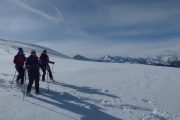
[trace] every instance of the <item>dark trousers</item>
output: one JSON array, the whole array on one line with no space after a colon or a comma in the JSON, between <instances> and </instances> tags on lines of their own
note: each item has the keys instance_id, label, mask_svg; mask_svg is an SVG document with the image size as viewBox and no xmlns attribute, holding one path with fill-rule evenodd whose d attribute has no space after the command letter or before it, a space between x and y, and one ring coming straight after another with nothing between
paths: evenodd
<instances>
[{"instance_id":1,"label":"dark trousers","mask_svg":"<svg viewBox=\"0 0 180 120\"><path fill-rule=\"evenodd\" d=\"M27 88L27 92L29 92L30 94L32 86L35 80L35 87L36 93L39 93L39 71L36 72L32 73L34 72L28 72L29 80L29 82Z\"/></svg>"},{"instance_id":2,"label":"dark trousers","mask_svg":"<svg viewBox=\"0 0 180 120\"><path fill-rule=\"evenodd\" d=\"M53 76L49 65L45 66L41 66L42 72L43 70L42 81L45 81L46 71L47 70L49 74L50 79L53 80Z\"/></svg>"},{"instance_id":3,"label":"dark trousers","mask_svg":"<svg viewBox=\"0 0 180 120\"><path fill-rule=\"evenodd\" d=\"M25 71L23 67L16 67L17 73L18 71L18 75L16 81L17 82L19 82L20 81L22 85L24 82L24 73Z\"/></svg>"}]
</instances>

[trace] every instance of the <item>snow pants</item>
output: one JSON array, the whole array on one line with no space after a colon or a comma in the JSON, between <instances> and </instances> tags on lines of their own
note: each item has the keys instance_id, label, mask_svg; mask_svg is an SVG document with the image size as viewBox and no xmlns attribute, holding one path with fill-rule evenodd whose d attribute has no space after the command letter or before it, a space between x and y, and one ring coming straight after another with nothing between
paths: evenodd
<instances>
[{"instance_id":1,"label":"snow pants","mask_svg":"<svg viewBox=\"0 0 180 120\"><path fill-rule=\"evenodd\" d=\"M29 82L27 88L27 92L29 92L30 94L32 86L35 80L35 87L36 93L39 93L39 74L40 76L39 71L34 72L30 71L28 71Z\"/></svg>"},{"instance_id":2,"label":"snow pants","mask_svg":"<svg viewBox=\"0 0 180 120\"><path fill-rule=\"evenodd\" d=\"M23 67L16 67L17 73L18 71L18 75L16 81L16 82L20 82L22 85L24 82L24 73L25 71Z\"/></svg>"}]
</instances>

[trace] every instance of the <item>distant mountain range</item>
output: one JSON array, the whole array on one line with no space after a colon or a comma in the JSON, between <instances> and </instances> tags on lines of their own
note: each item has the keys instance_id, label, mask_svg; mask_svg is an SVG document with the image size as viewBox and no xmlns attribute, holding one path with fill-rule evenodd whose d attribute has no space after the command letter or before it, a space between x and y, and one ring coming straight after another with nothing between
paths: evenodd
<instances>
[{"instance_id":1,"label":"distant mountain range","mask_svg":"<svg viewBox=\"0 0 180 120\"><path fill-rule=\"evenodd\" d=\"M141 64L150 65L165 66L176 67L180 67L180 50L175 51L169 50L168 50L161 53L155 57L143 58L126 57L120 56L113 56L109 55L97 58L88 58L84 56L80 55L77 55L73 57L73 59L78 60L88 61L99 62L118 63L124 63ZM72 58L66 55L52 49L38 45L26 43L15 41L6 40L0 39L0 55L2 56L7 54L8 55L13 55L17 53L18 46L23 48L25 53L29 54L29 52L33 49L35 49L39 55L44 49L48 50L48 53L52 56L63 58L67 58L72 59Z\"/></svg>"},{"instance_id":2,"label":"distant mountain range","mask_svg":"<svg viewBox=\"0 0 180 120\"><path fill-rule=\"evenodd\" d=\"M156 57L152 58L137 58L129 57L115 56L111 56L109 55L98 58L88 58L84 56L80 55L77 55L73 57L74 59L79 60L88 61L101 62L118 63L124 63L141 64L150 65L163 66L176 67L180 67L180 59L178 55L160 55Z\"/></svg>"}]
</instances>

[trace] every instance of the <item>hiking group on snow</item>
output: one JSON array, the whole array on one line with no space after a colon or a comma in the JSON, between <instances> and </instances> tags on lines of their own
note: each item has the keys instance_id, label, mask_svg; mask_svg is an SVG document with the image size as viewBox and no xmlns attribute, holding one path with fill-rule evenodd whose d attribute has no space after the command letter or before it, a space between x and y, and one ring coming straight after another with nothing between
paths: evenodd
<instances>
[{"instance_id":1,"label":"hiking group on snow","mask_svg":"<svg viewBox=\"0 0 180 120\"><path fill-rule=\"evenodd\" d=\"M15 65L16 70L18 73L18 75L16 79L16 83L19 84L19 82L22 86L24 84L26 77L26 69L28 72L28 76L29 80L27 88L26 95L30 95L31 89L34 82L35 80L35 88L36 94L39 94L39 90L40 74L40 67L43 73L42 77L42 81L45 81L46 71L46 70L48 71L50 80L54 81L52 73L50 68L49 63L54 64L54 62L52 62L49 60L49 56L47 54L47 50L43 50L40 57L38 58L37 54L36 56L36 51L34 50L31 51L31 55L30 56L26 58L26 57L22 48L18 48L18 52L17 55L14 56L14 61L13 61Z\"/></svg>"}]
</instances>

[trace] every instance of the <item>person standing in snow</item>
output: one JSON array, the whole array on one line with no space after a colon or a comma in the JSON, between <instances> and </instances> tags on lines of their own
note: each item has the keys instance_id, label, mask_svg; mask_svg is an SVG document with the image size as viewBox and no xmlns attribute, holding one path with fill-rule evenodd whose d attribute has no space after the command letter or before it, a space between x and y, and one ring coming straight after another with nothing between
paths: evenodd
<instances>
[{"instance_id":1,"label":"person standing in snow","mask_svg":"<svg viewBox=\"0 0 180 120\"><path fill-rule=\"evenodd\" d=\"M42 81L45 81L46 71L47 70L49 74L50 79L53 81L54 81L52 73L50 68L49 63L54 64L54 62L50 61L49 60L49 56L47 54L47 50L43 50L43 52L42 52L39 60L40 62L40 66L43 72L42 79Z\"/></svg>"},{"instance_id":2,"label":"person standing in snow","mask_svg":"<svg viewBox=\"0 0 180 120\"><path fill-rule=\"evenodd\" d=\"M25 69L24 68L24 64L26 60L26 58L22 48L18 48L18 52L17 55L14 56L14 60L13 61L15 65L16 71L17 69L18 75L16 81L16 83L19 83L19 81L22 85L24 82L24 75Z\"/></svg>"},{"instance_id":3,"label":"person standing in snow","mask_svg":"<svg viewBox=\"0 0 180 120\"><path fill-rule=\"evenodd\" d=\"M31 51L31 55L27 58L26 63L26 67L28 70L29 84L28 82L27 90L26 94L29 95L30 95L31 90L34 80L35 82L35 86L36 94L39 94L39 82L40 72L39 74L40 63L38 58L36 54L36 52L37 51L33 50Z\"/></svg>"}]
</instances>

